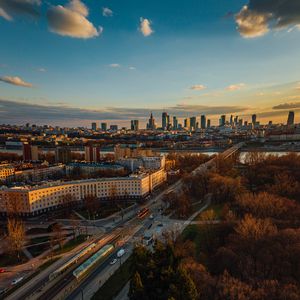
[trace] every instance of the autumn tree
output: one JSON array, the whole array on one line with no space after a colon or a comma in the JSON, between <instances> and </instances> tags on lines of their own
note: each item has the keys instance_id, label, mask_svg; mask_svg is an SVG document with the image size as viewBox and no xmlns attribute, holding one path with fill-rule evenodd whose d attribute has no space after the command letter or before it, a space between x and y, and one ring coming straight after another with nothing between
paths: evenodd
<instances>
[{"instance_id":1,"label":"autumn tree","mask_svg":"<svg viewBox=\"0 0 300 300\"><path fill-rule=\"evenodd\" d=\"M24 243L25 239L25 228L23 223L20 219L14 218L8 218L7 225L7 236L8 248L9 252L11 255L16 254L18 258L19 261L20 259L20 253L23 248Z\"/></svg>"}]
</instances>

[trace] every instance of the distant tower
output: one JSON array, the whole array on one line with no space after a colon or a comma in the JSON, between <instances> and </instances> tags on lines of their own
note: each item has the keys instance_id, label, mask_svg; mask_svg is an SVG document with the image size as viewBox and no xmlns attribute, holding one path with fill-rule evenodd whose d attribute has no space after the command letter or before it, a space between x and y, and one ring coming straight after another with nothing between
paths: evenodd
<instances>
[{"instance_id":1,"label":"distant tower","mask_svg":"<svg viewBox=\"0 0 300 300\"><path fill-rule=\"evenodd\" d=\"M254 114L252 116L252 122L253 126L255 126L257 121L257 116L258 115Z\"/></svg>"},{"instance_id":2,"label":"distant tower","mask_svg":"<svg viewBox=\"0 0 300 300\"><path fill-rule=\"evenodd\" d=\"M197 125L196 122L197 124L196 117L191 117L190 120L190 129L192 130L196 130L197 129Z\"/></svg>"},{"instance_id":3,"label":"distant tower","mask_svg":"<svg viewBox=\"0 0 300 300\"><path fill-rule=\"evenodd\" d=\"M226 122L226 115L221 115L219 122L219 124L221 127L225 126Z\"/></svg>"},{"instance_id":4,"label":"distant tower","mask_svg":"<svg viewBox=\"0 0 300 300\"><path fill-rule=\"evenodd\" d=\"M139 120L131 120L131 130L134 131L138 131L139 129Z\"/></svg>"},{"instance_id":5,"label":"distant tower","mask_svg":"<svg viewBox=\"0 0 300 300\"><path fill-rule=\"evenodd\" d=\"M147 128L149 130L154 130L156 129L155 120L153 117L152 111L150 117L148 121Z\"/></svg>"},{"instance_id":6,"label":"distant tower","mask_svg":"<svg viewBox=\"0 0 300 300\"><path fill-rule=\"evenodd\" d=\"M23 151L23 160L26 161L37 161L38 159L38 148L37 146L33 146L28 143L29 142L24 142L23 145L22 149Z\"/></svg>"},{"instance_id":7,"label":"distant tower","mask_svg":"<svg viewBox=\"0 0 300 300\"><path fill-rule=\"evenodd\" d=\"M178 120L176 116L173 116L173 130L177 130L178 128Z\"/></svg>"},{"instance_id":8,"label":"distant tower","mask_svg":"<svg viewBox=\"0 0 300 300\"><path fill-rule=\"evenodd\" d=\"M201 129L205 129L206 127L206 116L205 115L201 115Z\"/></svg>"},{"instance_id":9,"label":"distant tower","mask_svg":"<svg viewBox=\"0 0 300 300\"><path fill-rule=\"evenodd\" d=\"M163 112L162 115L162 129L165 130L168 128L169 121L169 117L167 113L168 112Z\"/></svg>"},{"instance_id":10,"label":"distant tower","mask_svg":"<svg viewBox=\"0 0 300 300\"><path fill-rule=\"evenodd\" d=\"M207 121L207 128L210 128L211 126L211 120L209 118Z\"/></svg>"},{"instance_id":11,"label":"distant tower","mask_svg":"<svg viewBox=\"0 0 300 300\"><path fill-rule=\"evenodd\" d=\"M97 123L95 122L94 121L91 125L93 131L96 131L97 129Z\"/></svg>"},{"instance_id":12,"label":"distant tower","mask_svg":"<svg viewBox=\"0 0 300 300\"><path fill-rule=\"evenodd\" d=\"M107 123L101 123L101 130L103 131L107 131Z\"/></svg>"},{"instance_id":13,"label":"distant tower","mask_svg":"<svg viewBox=\"0 0 300 300\"><path fill-rule=\"evenodd\" d=\"M290 111L288 115L287 125L289 126L293 126L294 125L294 121L295 115L294 111Z\"/></svg>"}]
</instances>

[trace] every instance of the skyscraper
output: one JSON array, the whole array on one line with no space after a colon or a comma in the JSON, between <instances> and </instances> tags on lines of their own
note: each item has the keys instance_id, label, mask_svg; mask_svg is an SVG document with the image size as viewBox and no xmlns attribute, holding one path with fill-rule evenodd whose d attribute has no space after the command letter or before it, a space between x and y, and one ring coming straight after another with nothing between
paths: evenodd
<instances>
[{"instance_id":1,"label":"skyscraper","mask_svg":"<svg viewBox=\"0 0 300 300\"><path fill-rule=\"evenodd\" d=\"M294 125L294 118L295 116L294 111L290 111L288 115L287 125L290 126Z\"/></svg>"},{"instance_id":2,"label":"skyscraper","mask_svg":"<svg viewBox=\"0 0 300 300\"><path fill-rule=\"evenodd\" d=\"M206 127L206 116L205 115L201 115L201 129L205 129Z\"/></svg>"},{"instance_id":3,"label":"skyscraper","mask_svg":"<svg viewBox=\"0 0 300 300\"><path fill-rule=\"evenodd\" d=\"M190 129L192 130L196 130L197 128L197 124L196 126L197 120L196 122L196 117L191 117L190 120Z\"/></svg>"},{"instance_id":4,"label":"skyscraper","mask_svg":"<svg viewBox=\"0 0 300 300\"><path fill-rule=\"evenodd\" d=\"M225 115L221 115L219 122L219 125L222 126L220 127L225 126L226 122L226 116Z\"/></svg>"},{"instance_id":5,"label":"skyscraper","mask_svg":"<svg viewBox=\"0 0 300 300\"><path fill-rule=\"evenodd\" d=\"M210 128L211 126L211 120L209 118L207 121L207 128Z\"/></svg>"},{"instance_id":6,"label":"skyscraper","mask_svg":"<svg viewBox=\"0 0 300 300\"><path fill-rule=\"evenodd\" d=\"M155 120L153 117L152 111L150 117L148 121L147 128L149 130L154 130L156 129Z\"/></svg>"},{"instance_id":7,"label":"skyscraper","mask_svg":"<svg viewBox=\"0 0 300 300\"><path fill-rule=\"evenodd\" d=\"M254 114L252 116L252 123L254 127L255 125L257 120L257 116L258 115Z\"/></svg>"},{"instance_id":8,"label":"skyscraper","mask_svg":"<svg viewBox=\"0 0 300 300\"><path fill-rule=\"evenodd\" d=\"M139 120L131 120L131 130L134 131L138 131L139 129Z\"/></svg>"},{"instance_id":9,"label":"skyscraper","mask_svg":"<svg viewBox=\"0 0 300 300\"><path fill-rule=\"evenodd\" d=\"M169 117L167 113L168 112L163 112L162 115L162 129L165 130L168 128L169 121Z\"/></svg>"},{"instance_id":10,"label":"skyscraper","mask_svg":"<svg viewBox=\"0 0 300 300\"><path fill-rule=\"evenodd\" d=\"M190 120L191 119L187 118L185 119L184 120L184 128L189 129L190 129Z\"/></svg>"},{"instance_id":11,"label":"skyscraper","mask_svg":"<svg viewBox=\"0 0 300 300\"><path fill-rule=\"evenodd\" d=\"M233 123L233 115L231 115L230 118L230 124L232 127Z\"/></svg>"},{"instance_id":12,"label":"skyscraper","mask_svg":"<svg viewBox=\"0 0 300 300\"><path fill-rule=\"evenodd\" d=\"M177 130L178 128L178 120L176 116L174 116L173 119L173 130Z\"/></svg>"},{"instance_id":13,"label":"skyscraper","mask_svg":"<svg viewBox=\"0 0 300 300\"><path fill-rule=\"evenodd\" d=\"M93 131L96 131L97 129L97 123L95 122L93 122L91 126Z\"/></svg>"},{"instance_id":14,"label":"skyscraper","mask_svg":"<svg viewBox=\"0 0 300 300\"><path fill-rule=\"evenodd\" d=\"M101 130L103 131L107 131L107 123L101 123Z\"/></svg>"}]
</instances>

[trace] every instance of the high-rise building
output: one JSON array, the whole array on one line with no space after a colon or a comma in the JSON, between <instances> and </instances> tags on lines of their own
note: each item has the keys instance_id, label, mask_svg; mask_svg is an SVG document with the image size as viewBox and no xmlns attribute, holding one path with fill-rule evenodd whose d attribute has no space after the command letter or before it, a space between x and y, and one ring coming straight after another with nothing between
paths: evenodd
<instances>
[{"instance_id":1,"label":"high-rise building","mask_svg":"<svg viewBox=\"0 0 300 300\"><path fill-rule=\"evenodd\" d=\"M196 130L197 128L197 124L196 117L191 117L190 120L190 129L192 130Z\"/></svg>"},{"instance_id":2,"label":"high-rise building","mask_svg":"<svg viewBox=\"0 0 300 300\"><path fill-rule=\"evenodd\" d=\"M71 162L72 161L71 150L69 147L57 147L55 151L55 159L56 163L62 163L66 164Z\"/></svg>"},{"instance_id":3,"label":"high-rise building","mask_svg":"<svg viewBox=\"0 0 300 300\"><path fill-rule=\"evenodd\" d=\"M191 119L187 118L185 119L184 120L184 128L189 129L190 129L190 120Z\"/></svg>"},{"instance_id":4,"label":"high-rise building","mask_svg":"<svg viewBox=\"0 0 300 300\"><path fill-rule=\"evenodd\" d=\"M257 121L257 116L258 115L254 114L252 116L252 122L253 126L255 126Z\"/></svg>"},{"instance_id":5,"label":"high-rise building","mask_svg":"<svg viewBox=\"0 0 300 300\"><path fill-rule=\"evenodd\" d=\"M85 146L85 161L90 162L99 162L100 160L100 148L99 146L87 145L89 146Z\"/></svg>"},{"instance_id":6,"label":"high-rise building","mask_svg":"<svg viewBox=\"0 0 300 300\"><path fill-rule=\"evenodd\" d=\"M156 128L155 120L153 116L152 111L150 117L148 121L147 128L149 130L155 130Z\"/></svg>"},{"instance_id":7,"label":"high-rise building","mask_svg":"<svg viewBox=\"0 0 300 300\"><path fill-rule=\"evenodd\" d=\"M131 130L134 131L138 131L139 129L139 120L131 120Z\"/></svg>"},{"instance_id":8,"label":"high-rise building","mask_svg":"<svg viewBox=\"0 0 300 300\"><path fill-rule=\"evenodd\" d=\"M168 112L163 112L162 115L162 128L163 130L167 130L168 129L169 121L169 117L167 113Z\"/></svg>"},{"instance_id":9,"label":"high-rise building","mask_svg":"<svg viewBox=\"0 0 300 300\"><path fill-rule=\"evenodd\" d=\"M205 115L201 115L201 129L205 129L206 127L206 116Z\"/></svg>"},{"instance_id":10,"label":"high-rise building","mask_svg":"<svg viewBox=\"0 0 300 300\"><path fill-rule=\"evenodd\" d=\"M230 118L230 124L232 127L233 123L233 115L231 115Z\"/></svg>"},{"instance_id":11,"label":"high-rise building","mask_svg":"<svg viewBox=\"0 0 300 300\"><path fill-rule=\"evenodd\" d=\"M219 122L219 125L222 126L220 127L225 126L226 122L226 115L221 115Z\"/></svg>"},{"instance_id":12,"label":"high-rise building","mask_svg":"<svg viewBox=\"0 0 300 300\"><path fill-rule=\"evenodd\" d=\"M294 125L294 121L295 115L294 111L290 111L288 115L287 125L290 126Z\"/></svg>"},{"instance_id":13,"label":"high-rise building","mask_svg":"<svg viewBox=\"0 0 300 300\"><path fill-rule=\"evenodd\" d=\"M178 120L176 116L173 116L173 130L177 130L178 128Z\"/></svg>"},{"instance_id":14,"label":"high-rise building","mask_svg":"<svg viewBox=\"0 0 300 300\"><path fill-rule=\"evenodd\" d=\"M234 119L234 125L238 125L238 117L237 115Z\"/></svg>"},{"instance_id":15,"label":"high-rise building","mask_svg":"<svg viewBox=\"0 0 300 300\"><path fill-rule=\"evenodd\" d=\"M96 131L97 129L97 123L95 122L94 121L91 125L93 131Z\"/></svg>"},{"instance_id":16,"label":"high-rise building","mask_svg":"<svg viewBox=\"0 0 300 300\"><path fill-rule=\"evenodd\" d=\"M210 128L211 126L211 120L209 118L207 121L207 128Z\"/></svg>"},{"instance_id":17,"label":"high-rise building","mask_svg":"<svg viewBox=\"0 0 300 300\"><path fill-rule=\"evenodd\" d=\"M101 123L101 130L103 131L107 131L107 123Z\"/></svg>"},{"instance_id":18,"label":"high-rise building","mask_svg":"<svg viewBox=\"0 0 300 300\"><path fill-rule=\"evenodd\" d=\"M38 159L38 147L36 146L31 145L27 142L24 142L22 146L23 154L23 160L26 161L37 161Z\"/></svg>"},{"instance_id":19,"label":"high-rise building","mask_svg":"<svg viewBox=\"0 0 300 300\"><path fill-rule=\"evenodd\" d=\"M110 130L113 131L118 131L118 125L110 125Z\"/></svg>"}]
</instances>

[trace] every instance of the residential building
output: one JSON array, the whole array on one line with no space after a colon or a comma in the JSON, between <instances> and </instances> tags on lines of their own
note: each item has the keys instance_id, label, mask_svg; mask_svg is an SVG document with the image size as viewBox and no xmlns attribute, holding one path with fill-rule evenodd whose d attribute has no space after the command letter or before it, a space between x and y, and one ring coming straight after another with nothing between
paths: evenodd
<instances>
[{"instance_id":1,"label":"residential building","mask_svg":"<svg viewBox=\"0 0 300 300\"><path fill-rule=\"evenodd\" d=\"M26 216L36 215L42 213L52 210L58 209L64 205L66 197L76 205L76 203L81 203L85 197L92 195L99 199L108 199L117 198L121 199L129 197L139 199L143 198L150 194L153 190L166 181L167 177L165 170L161 169L157 171L149 173L144 173L123 177L92 179L67 182L57 182L39 186L30 186L14 188L9 188L5 187L0 189L0 214L5 215L13 210L15 213Z\"/></svg>"},{"instance_id":2,"label":"residential building","mask_svg":"<svg viewBox=\"0 0 300 300\"><path fill-rule=\"evenodd\" d=\"M85 161L90 162L99 162L100 160L100 147L98 146L89 145L85 146Z\"/></svg>"}]
</instances>

